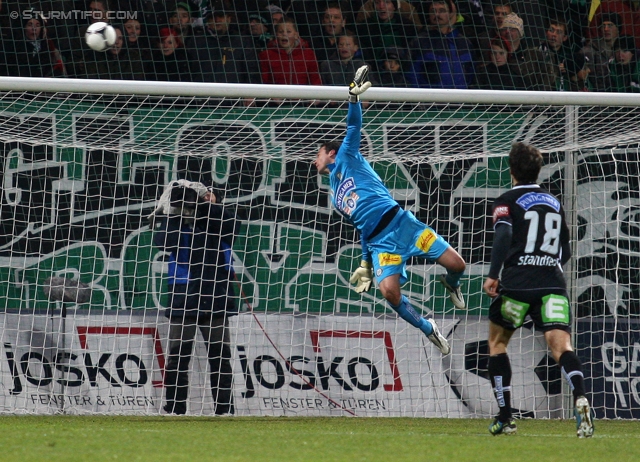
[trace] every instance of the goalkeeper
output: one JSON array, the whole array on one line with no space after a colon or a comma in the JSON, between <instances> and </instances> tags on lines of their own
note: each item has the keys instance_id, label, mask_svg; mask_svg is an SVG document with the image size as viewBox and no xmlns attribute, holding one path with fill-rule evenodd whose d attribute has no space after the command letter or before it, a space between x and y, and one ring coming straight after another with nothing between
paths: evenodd
<instances>
[{"instance_id":1,"label":"goalkeeper","mask_svg":"<svg viewBox=\"0 0 640 462\"><path fill-rule=\"evenodd\" d=\"M401 285L407 281L406 263L410 258L418 256L446 267L447 274L439 277L455 306L460 309L466 308L460 288L460 279L464 272L466 264L460 255L440 236L431 228L417 220L411 212L403 210L359 151L362 125L362 108L358 97L372 85L368 79L369 66L362 66L357 71L349 89L349 105L347 117L347 133L342 143L334 141L324 143L319 149L314 164L320 173L329 174L333 205L360 232L362 249L362 263L349 279L358 293L370 290L374 273L377 279L380 291L391 307L404 320L421 330L445 356L450 350L448 342L441 334L433 319L426 319L418 314L406 296L401 293Z\"/></svg>"}]
</instances>

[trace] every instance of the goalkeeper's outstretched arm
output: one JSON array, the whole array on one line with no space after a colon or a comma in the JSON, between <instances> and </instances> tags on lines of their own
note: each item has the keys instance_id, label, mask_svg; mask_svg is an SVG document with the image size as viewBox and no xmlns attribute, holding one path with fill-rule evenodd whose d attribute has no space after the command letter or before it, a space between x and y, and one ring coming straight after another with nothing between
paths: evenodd
<instances>
[{"instance_id":1,"label":"goalkeeper's outstretched arm","mask_svg":"<svg viewBox=\"0 0 640 462\"><path fill-rule=\"evenodd\" d=\"M354 289L357 293L368 292L371 288L373 280L373 269L370 259L370 255L368 251L366 239L362 235L362 259L359 266L354 272L350 278L350 283L354 285ZM360 135L360 130L362 122L361 107L349 107L349 113L347 117L347 135L343 143L346 147L344 152L357 151L359 147ZM357 70L349 87L349 102L355 104L359 102L360 95L372 86L369 80L369 65L364 65Z\"/></svg>"},{"instance_id":2,"label":"goalkeeper's outstretched arm","mask_svg":"<svg viewBox=\"0 0 640 462\"><path fill-rule=\"evenodd\" d=\"M359 68L355 74L352 82L349 87L349 99L350 103L347 116L346 120L347 124L347 133L342 143L341 156L354 156L358 154L360 145L362 122L362 107L359 103L359 95L363 93L371 86L371 82L368 81L369 67L366 65Z\"/></svg>"}]
</instances>

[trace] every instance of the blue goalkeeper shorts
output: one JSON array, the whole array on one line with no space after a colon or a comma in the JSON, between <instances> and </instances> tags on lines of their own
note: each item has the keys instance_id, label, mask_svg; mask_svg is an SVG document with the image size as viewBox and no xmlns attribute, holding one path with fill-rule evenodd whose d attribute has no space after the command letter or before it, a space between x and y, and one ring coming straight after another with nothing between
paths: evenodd
<instances>
[{"instance_id":1,"label":"blue goalkeeper shorts","mask_svg":"<svg viewBox=\"0 0 640 462\"><path fill-rule=\"evenodd\" d=\"M450 247L449 243L431 228L418 220L411 212L401 210L383 231L367 243L373 262L374 274L379 284L386 277L396 274L400 274L400 283L404 284L407 280L406 263L411 257L421 257L426 259L429 263L433 263Z\"/></svg>"}]
</instances>

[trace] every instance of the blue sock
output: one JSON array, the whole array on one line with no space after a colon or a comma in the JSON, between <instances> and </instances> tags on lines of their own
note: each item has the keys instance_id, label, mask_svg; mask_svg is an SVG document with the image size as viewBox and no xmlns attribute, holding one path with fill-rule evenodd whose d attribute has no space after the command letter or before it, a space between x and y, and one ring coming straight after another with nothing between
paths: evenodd
<instances>
[{"instance_id":1,"label":"blue sock","mask_svg":"<svg viewBox=\"0 0 640 462\"><path fill-rule=\"evenodd\" d=\"M452 287L458 287L460 284L460 280L464 273L464 271L462 272L450 272L448 270L445 279L448 284Z\"/></svg>"},{"instance_id":2,"label":"blue sock","mask_svg":"<svg viewBox=\"0 0 640 462\"><path fill-rule=\"evenodd\" d=\"M406 296L402 295L401 301L398 306L390 305L393 310L397 312L399 316L413 326L420 329L425 335L429 335L433 332L433 328L429 322L418 314L412 306Z\"/></svg>"}]
</instances>

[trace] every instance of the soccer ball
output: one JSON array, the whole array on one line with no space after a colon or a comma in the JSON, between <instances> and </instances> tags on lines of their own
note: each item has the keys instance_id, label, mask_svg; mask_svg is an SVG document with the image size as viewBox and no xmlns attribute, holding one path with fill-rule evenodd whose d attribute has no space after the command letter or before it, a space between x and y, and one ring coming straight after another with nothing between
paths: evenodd
<instances>
[{"instance_id":1,"label":"soccer ball","mask_svg":"<svg viewBox=\"0 0 640 462\"><path fill-rule=\"evenodd\" d=\"M553 410L561 408L562 387L560 370L548 354L543 335L539 332L534 332L526 322L524 327L517 330L509 343L508 352L512 369L512 407L515 417L554 418ZM451 354L443 358L446 375L454 392L465 404L475 416L486 418L493 417L498 411L487 369L488 357L487 327L485 323L467 323L461 322L455 326L449 338L452 348Z\"/></svg>"},{"instance_id":2,"label":"soccer ball","mask_svg":"<svg viewBox=\"0 0 640 462\"><path fill-rule=\"evenodd\" d=\"M85 35L85 40L88 46L95 51L105 51L112 47L115 44L117 37L115 29L110 25L104 22L98 22L89 26Z\"/></svg>"}]
</instances>

